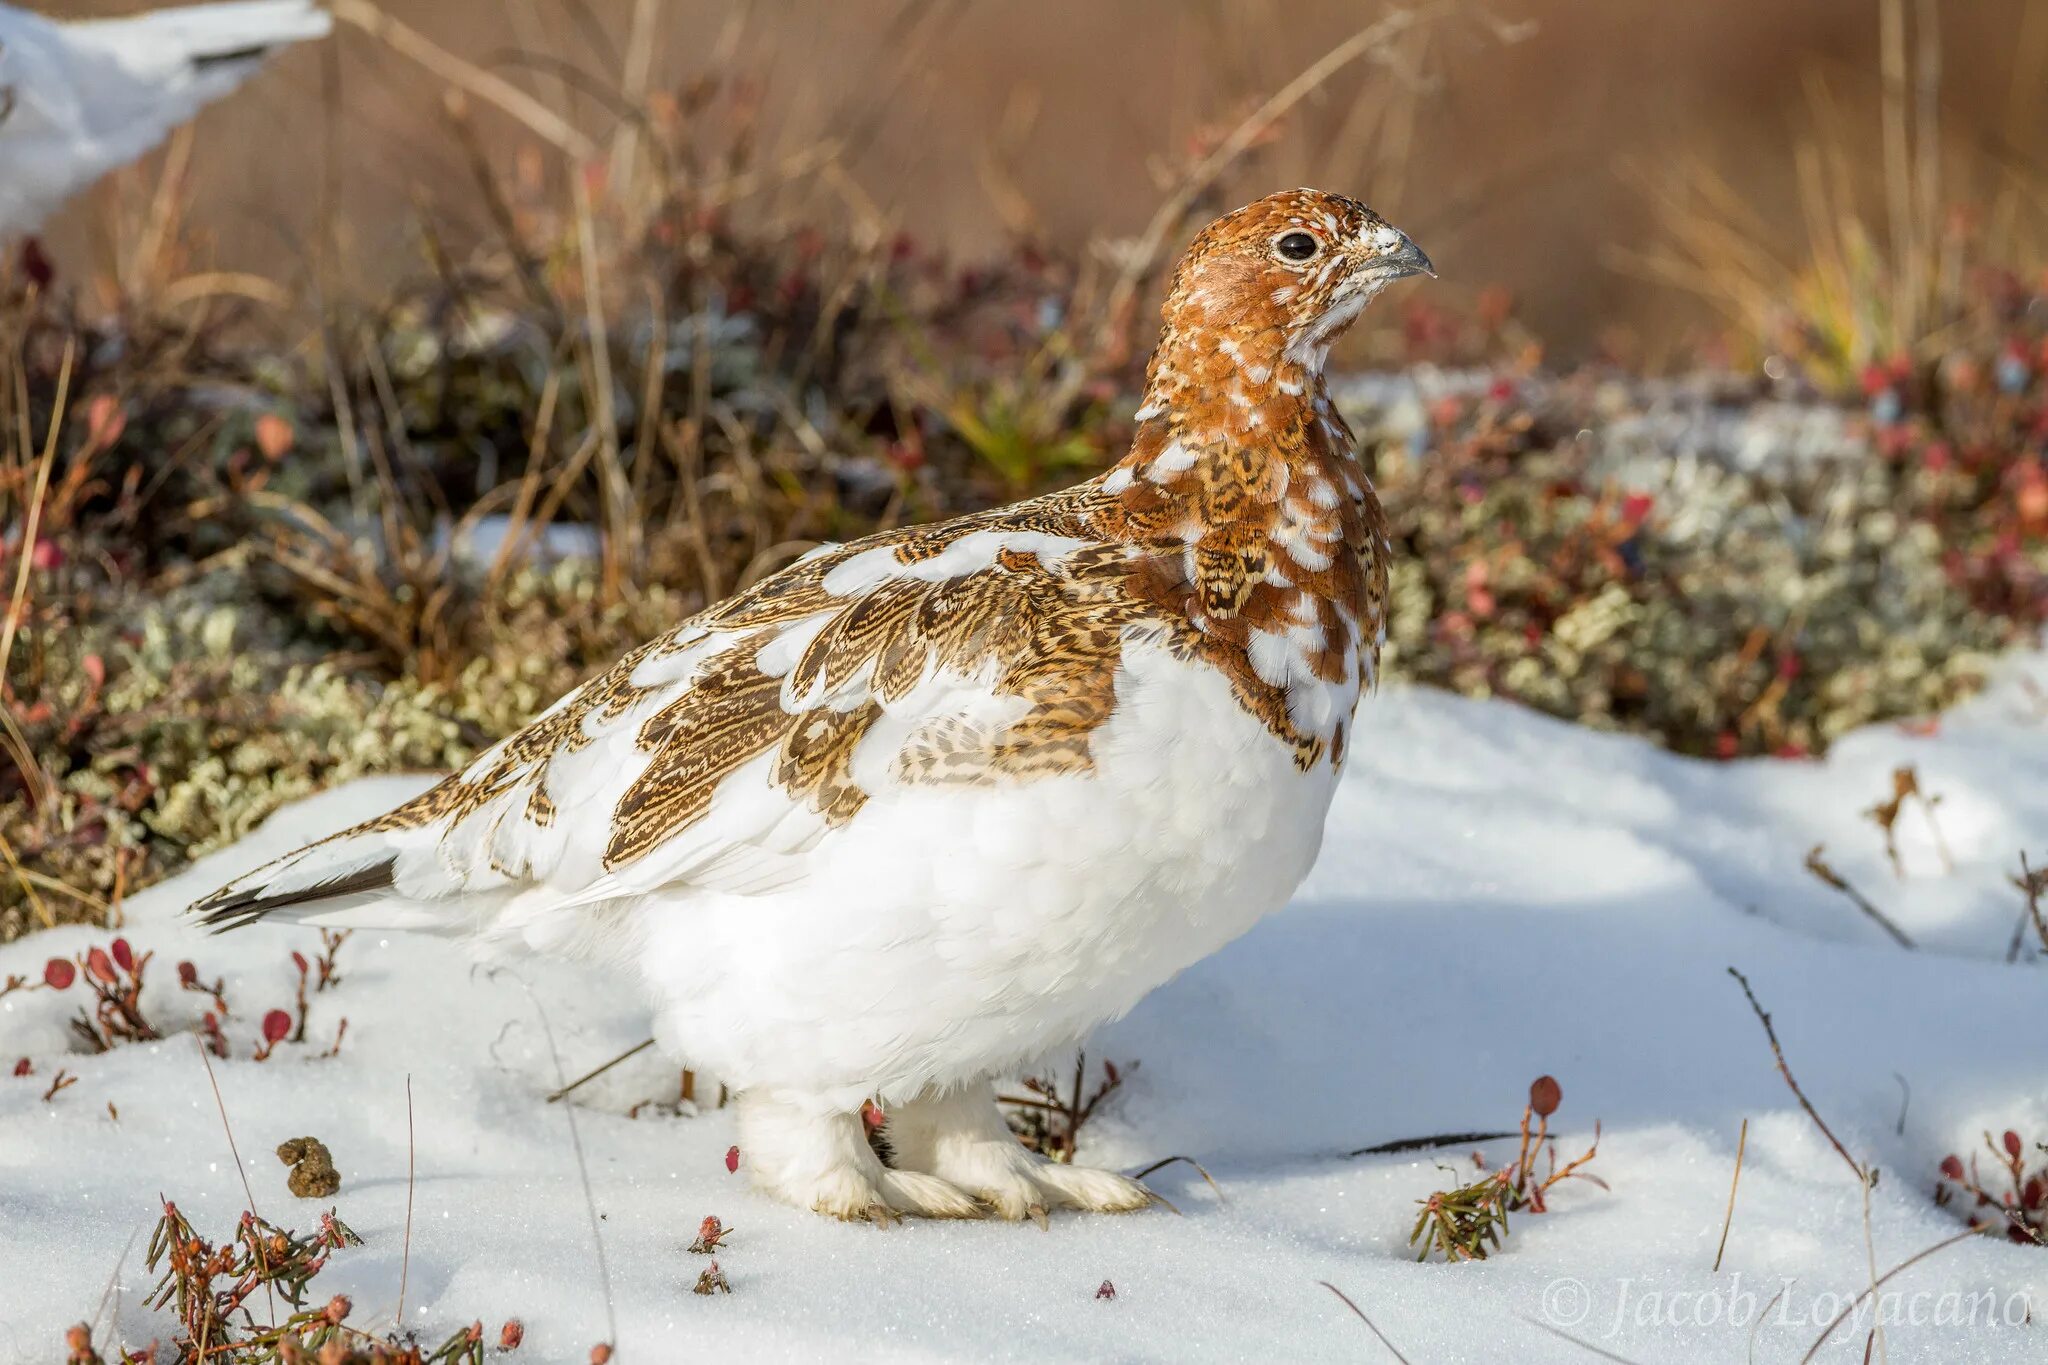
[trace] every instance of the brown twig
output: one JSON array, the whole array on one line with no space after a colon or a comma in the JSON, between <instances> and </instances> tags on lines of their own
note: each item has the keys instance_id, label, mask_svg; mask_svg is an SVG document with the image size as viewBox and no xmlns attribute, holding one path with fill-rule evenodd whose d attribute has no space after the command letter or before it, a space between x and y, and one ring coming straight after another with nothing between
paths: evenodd
<instances>
[{"instance_id":1,"label":"brown twig","mask_svg":"<svg viewBox=\"0 0 2048 1365\"><path fill-rule=\"evenodd\" d=\"M649 1038L609 1060L547 1096L545 1101L552 1104L559 1101L577 1089L625 1061L653 1046L656 1040Z\"/></svg>"},{"instance_id":2,"label":"brown twig","mask_svg":"<svg viewBox=\"0 0 2048 1365\"><path fill-rule=\"evenodd\" d=\"M592 160L601 152L597 144L537 99L496 74L461 59L367 0L333 0L331 7L336 18L356 26L453 85L499 108L565 153L579 160Z\"/></svg>"},{"instance_id":3,"label":"brown twig","mask_svg":"<svg viewBox=\"0 0 2048 1365\"><path fill-rule=\"evenodd\" d=\"M1885 930L1901 947L1911 950L1917 945L1888 917L1830 866L1823 858L1824 845L1815 845L1810 851L1805 862L1806 869L1820 881L1845 895L1859 910Z\"/></svg>"},{"instance_id":4,"label":"brown twig","mask_svg":"<svg viewBox=\"0 0 2048 1365\"><path fill-rule=\"evenodd\" d=\"M1358 1317L1395 1359L1403 1365L1410 1365L1407 1359L1349 1296L1328 1281L1319 1281L1322 1286L1328 1289Z\"/></svg>"},{"instance_id":5,"label":"brown twig","mask_svg":"<svg viewBox=\"0 0 2048 1365\"><path fill-rule=\"evenodd\" d=\"M1716 1273L1720 1270L1730 1230L1746 1145L1746 1138L1748 1121L1746 1117L1742 1120L1738 1141L1738 1146L1721 1236L1712 1268Z\"/></svg>"},{"instance_id":6,"label":"brown twig","mask_svg":"<svg viewBox=\"0 0 2048 1365\"><path fill-rule=\"evenodd\" d=\"M1872 1284L1856 1296L1827 1326L1801 1359L1801 1365L1811 1361L1834 1330L1883 1284L1910 1267L1949 1247L1975 1236L1981 1235L1986 1229L1971 1227L1962 1232L1935 1244L1908 1258L1873 1280Z\"/></svg>"},{"instance_id":7,"label":"brown twig","mask_svg":"<svg viewBox=\"0 0 2048 1365\"><path fill-rule=\"evenodd\" d=\"M1534 1318L1524 1317L1523 1320L1555 1337L1592 1354L1621 1365L1636 1365L1630 1359L1606 1350L1551 1325Z\"/></svg>"},{"instance_id":8,"label":"brown twig","mask_svg":"<svg viewBox=\"0 0 2048 1365\"><path fill-rule=\"evenodd\" d=\"M1859 1182L1868 1185L1872 1178L1868 1169L1854 1159L1821 1117L1792 1074L1774 1029L1770 1016L1760 1005L1747 979L1739 970L1730 965L1728 972L1740 985L1753 1011L1764 1029L1779 1070L1801 1106L1822 1134L1856 1174Z\"/></svg>"},{"instance_id":9,"label":"brown twig","mask_svg":"<svg viewBox=\"0 0 2048 1365\"><path fill-rule=\"evenodd\" d=\"M1147 1176L1168 1165L1178 1162L1190 1165L1199 1173L1217 1195L1220 1204L1228 1202L1220 1186L1203 1166L1193 1159L1184 1155L1174 1155L1153 1162L1129 1177L1140 1182Z\"/></svg>"},{"instance_id":10,"label":"brown twig","mask_svg":"<svg viewBox=\"0 0 2048 1365\"><path fill-rule=\"evenodd\" d=\"M2013 885L2023 893L2024 901L2020 917L2015 927L2005 960L2009 964L2017 961L2027 927L2031 925L2041 942L2043 951L2048 953L2048 920L2044 915L2040 902L2043 891L2048 889L2048 869L2033 869L2023 851L2020 855L2021 877L2011 879Z\"/></svg>"},{"instance_id":11,"label":"brown twig","mask_svg":"<svg viewBox=\"0 0 2048 1365\"><path fill-rule=\"evenodd\" d=\"M222 1093L205 1046L195 1033L195 1045L206 1071L237 1173L243 1185L251 1217L260 1217L245 1167L240 1158L238 1148L226 1110ZM266 1295L272 1321L277 1319L275 1295L270 1283L270 1272L262 1240L258 1238L255 1242L259 1264L263 1270Z\"/></svg>"}]
</instances>

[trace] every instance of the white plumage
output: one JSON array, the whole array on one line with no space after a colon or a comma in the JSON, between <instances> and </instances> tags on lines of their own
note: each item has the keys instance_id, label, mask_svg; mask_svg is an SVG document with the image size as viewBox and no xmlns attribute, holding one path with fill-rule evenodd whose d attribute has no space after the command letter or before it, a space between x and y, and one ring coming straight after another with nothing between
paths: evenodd
<instances>
[{"instance_id":1,"label":"white plumage","mask_svg":"<svg viewBox=\"0 0 2048 1365\"><path fill-rule=\"evenodd\" d=\"M0 4L0 234L34 231L62 202L111 171L143 155L208 103L232 92L279 48L328 34L332 18L310 0L239 0L162 10L130 18L62 23L16 6Z\"/></svg>"}]
</instances>

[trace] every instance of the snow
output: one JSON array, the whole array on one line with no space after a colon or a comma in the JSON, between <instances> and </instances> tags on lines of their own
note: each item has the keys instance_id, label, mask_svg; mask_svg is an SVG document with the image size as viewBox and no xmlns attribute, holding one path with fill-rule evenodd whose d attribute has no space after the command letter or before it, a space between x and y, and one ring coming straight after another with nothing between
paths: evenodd
<instances>
[{"instance_id":1,"label":"snow","mask_svg":"<svg viewBox=\"0 0 2048 1365\"><path fill-rule=\"evenodd\" d=\"M416 791L424 779L364 781L283 812L250 839L129 902L126 937L153 962L147 1009L164 1027L190 1028L204 1000L174 988L177 959L227 979L235 1059L214 1065L260 1213L304 1231L327 1204L293 1200L273 1147L303 1133L327 1141L346 1182L334 1203L367 1245L336 1254L314 1292L351 1294L358 1325L390 1327L399 1296L408 1190L407 1077L417 1117L407 1323L433 1342L469 1320L525 1322L524 1360L581 1361L594 1341L616 1339L620 1360L743 1359L1032 1360L1393 1359L1320 1280L1340 1286L1412 1362L1595 1360L1543 1321L1631 1361L1746 1359L1798 1360L1848 1295L1961 1226L1929 1198L1939 1160L2005 1128L2048 1137L2040 1042L2048 1019L2048 964L2003 961L2021 901L2005 878L2048 831L2048 718L2022 681L2048 682L2048 656L2027 656L1930 734L1891 725L1852 735L1823 760L1701 764L1495 703L1396 689L1367 701L1318 867L1291 906L1100 1033L1090 1056L1141 1064L1084 1133L1083 1159L1131 1170L1175 1153L1203 1162L1225 1198L1180 1164L1150 1179L1182 1211L1025 1224L846 1226L764 1202L725 1168L731 1112L625 1114L637 1100L674 1098L676 1071L648 1052L553 1106L548 1091L645 1037L645 1011L599 975L547 962L488 973L437 940L360 933L340 951L341 984L314 999L309 1043L249 1061L261 1011L291 1003L290 950L318 947L310 929L260 929L212 940L177 921L181 905L234 873ZM160 1191L218 1237L247 1205L193 1037L84 1056L68 1035L80 988L0 999L0 1363L54 1358L63 1328L106 1303L99 1339L143 1343L169 1326L146 1311L142 1250ZM1560 1155L1576 1155L1602 1120L1596 1186L1570 1182L1483 1264L1416 1264L1405 1243L1418 1197L1470 1175L1469 1149L1351 1159L1344 1151L1405 1136L1514 1126L1530 1080L1547 1071L1563 1083ZM2048 1361L2048 1292L2048 1252L1985 1238L1944 1250L1884 1286L1924 1322L1889 1329L1890 1361ZM1852 1152L1882 1169L1866 1218L1856 1182L1786 1089L1729 966L1749 975L1809 1096ZM1866 810L1907 762L1937 795L1951 874L1918 810L1899 821L1905 879L1892 874ZM1813 844L1921 944L1905 951L1801 866ZM0 973L27 974L109 936L61 929L0 949ZM732 1296L690 1294L705 1260L684 1250L706 1213L738 1229L720 1258ZM1742 1119L1749 1137L1725 1264L1711 1271ZM575 1149L581 1138L611 1287L608 1309ZM1975 1326L1929 1325L1947 1293L1978 1297ZM1845 1324L1817 1358L1861 1361L1864 1333ZM60 1065L81 1078L46 1105L41 1093ZM350 1023L338 1057L318 1059L344 1014ZM33 1059L34 1078L6 1077L16 1056Z\"/></svg>"}]
</instances>

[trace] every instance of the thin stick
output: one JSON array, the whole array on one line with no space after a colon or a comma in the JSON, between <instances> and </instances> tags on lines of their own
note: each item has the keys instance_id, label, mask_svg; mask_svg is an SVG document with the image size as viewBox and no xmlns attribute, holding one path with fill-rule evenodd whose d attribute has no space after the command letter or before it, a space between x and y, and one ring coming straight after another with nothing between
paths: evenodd
<instances>
[{"instance_id":1,"label":"thin stick","mask_svg":"<svg viewBox=\"0 0 2048 1365\"><path fill-rule=\"evenodd\" d=\"M464 60L397 20L369 0L333 0L331 7L335 17L360 28L451 84L492 104L565 153L579 160L591 160L601 153L596 143L538 100L500 76Z\"/></svg>"},{"instance_id":2,"label":"thin stick","mask_svg":"<svg viewBox=\"0 0 2048 1365\"><path fill-rule=\"evenodd\" d=\"M1534 1318L1524 1317L1524 1321L1558 1338L1604 1359L1615 1362L1619 1365L1636 1365L1628 1358L1615 1354L1570 1334L1554 1326Z\"/></svg>"},{"instance_id":3,"label":"thin stick","mask_svg":"<svg viewBox=\"0 0 2048 1365\"><path fill-rule=\"evenodd\" d=\"M237 1173L243 1185L251 1217L260 1218L245 1167L242 1163L219 1085L209 1055L197 1032L191 1034L208 1077ZM276 1301L270 1278L263 1237L259 1235L254 1238L259 1264L263 1272L266 1294L273 1324L277 1321Z\"/></svg>"},{"instance_id":4,"label":"thin stick","mask_svg":"<svg viewBox=\"0 0 2048 1365\"><path fill-rule=\"evenodd\" d=\"M1883 1284L1910 1267L1953 1245L1984 1233L1985 1228L1971 1227L1962 1232L1935 1244L1908 1258L1877 1278L1832 1320L1801 1359L1801 1365L1811 1361L1834 1330Z\"/></svg>"},{"instance_id":5,"label":"thin stick","mask_svg":"<svg viewBox=\"0 0 2048 1365\"><path fill-rule=\"evenodd\" d=\"M67 338L59 374L57 390L22 534L16 578L4 626L0 633L0 670L4 670L16 637L34 558L34 550L65 413L76 348L75 338Z\"/></svg>"},{"instance_id":6,"label":"thin stick","mask_svg":"<svg viewBox=\"0 0 2048 1365\"><path fill-rule=\"evenodd\" d=\"M1186 1163L1196 1169L1217 1195L1220 1203L1227 1203L1224 1193L1219 1185L1204 1167L1193 1159L1184 1155L1174 1155L1156 1161L1129 1177L1140 1182L1147 1176L1168 1165L1178 1162Z\"/></svg>"},{"instance_id":7,"label":"thin stick","mask_svg":"<svg viewBox=\"0 0 2048 1365\"><path fill-rule=\"evenodd\" d=\"M1841 892L1863 913L1879 925L1902 947L1910 950L1916 947L1916 943L1866 897L1837 873L1822 857L1822 846L1817 845L1810 851L1805 864L1810 873L1827 885Z\"/></svg>"},{"instance_id":8,"label":"thin stick","mask_svg":"<svg viewBox=\"0 0 2048 1365\"><path fill-rule=\"evenodd\" d=\"M2042 887L2023 850L2020 855L2021 877L2013 881L2026 898L2005 959L2008 965L2017 961L2027 927L2031 924L2042 943L2044 951L2048 951L2048 920L2044 920L2040 903Z\"/></svg>"},{"instance_id":9,"label":"thin stick","mask_svg":"<svg viewBox=\"0 0 2048 1365\"><path fill-rule=\"evenodd\" d=\"M654 1045L656 1040L649 1038L604 1063L546 1097L546 1103L555 1103L590 1081Z\"/></svg>"},{"instance_id":10,"label":"thin stick","mask_svg":"<svg viewBox=\"0 0 2048 1365\"><path fill-rule=\"evenodd\" d=\"M406 1077L408 1131L408 1171L406 1213L402 1247L401 1284L395 1317L395 1330L402 1330L404 1308L408 1290L410 1245L413 1217L416 1166L416 1152L414 1128L414 1109L410 1073Z\"/></svg>"},{"instance_id":11,"label":"thin stick","mask_svg":"<svg viewBox=\"0 0 2048 1365\"><path fill-rule=\"evenodd\" d=\"M1871 1212L1872 1196L1872 1182L1867 1181L1862 1188L1862 1222L1866 1249L1867 1271L1870 1283L1866 1293L1874 1297L1879 1283ZM1888 1346L1881 1321L1873 1324L1867 1336L1864 1355L1865 1365L1871 1361L1873 1350L1877 1351L1879 1360L1885 1365L1889 1362Z\"/></svg>"},{"instance_id":12,"label":"thin stick","mask_svg":"<svg viewBox=\"0 0 2048 1365\"><path fill-rule=\"evenodd\" d=\"M565 1106L562 1111L567 1119L583 1191L599 1272L607 1319L607 1341L616 1344L619 1340L612 1289L602 1235L574 1106ZM538 997L524 981L519 981L531 1001L541 1022L559 1084L565 1080L565 1073L550 1021Z\"/></svg>"},{"instance_id":13,"label":"thin stick","mask_svg":"<svg viewBox=\"0 0 2048 1365\"><path fill-rule=\"evenodd\" d=\"M1804 1110L1861 1182L1868 1185L1870 1178L1865 1168L1856 1161L1829 1128L1793 1077L1768 1014L1761 1007L1746 977L1732 965L1727 971L1741 986L1753 1011L1763 1027L1781 1074Z\"/></svg>"},{"instance_id":14,"label":"thin stick","mask_svg":"<svg viewBox=\"0 0 2048 1365\"><path fill-rule=\"evenodd\" d=\"M1410 1365L1407 1359L1361 1309L1345 1294L1333 1284L1327 1281L1318 1281L1322 1286L1328 1289L1360 1319L1401 1365Z\"/></svg>"},{"instance_id":15,"label":"thin stick","mask_svg":"<svg viewBox=\"0 0 2048 1365\"><path fill-rule=\"evenodd\" d=\"M1729 1235L1746 1145L1747 1117L1742 1120L1738 1141L1738 1147L1724 1221L1723 1227L1712 1269L1716 1272L1720 1270L1727 1240Z\"/></svg>"},{"instance_id":16,"label":"thin stick","mask_svg":"<svg viewBox=\"0 0 2048 1365\"><path fill-rule=\"evenodd\" d=\"M1750 1326L1747 1338L1746 1360L1749 1365L1754 1365L1754 1349L1756 1337L1762 1325L1773 1307L1783 1298L1787 1291L1787 1287L1781 1287L1765 1305Z\"/></svg>"},{"instance_id":17,"label":"thin stick","mask_svg":"<svg viewBox=\"0 0 2048 1365\"><path fill-rule=\"evenodd\" d=\"M138 1225L132 1232L112 1270L90 1324L90 1329L96 1331L114 1297L121 1269L145 1225Z\"/></svg>"},{"instance_id":18,"label":"thin stick","mask_svg":"<svg viewBox=\"0 0 2048 1365\"><path fill-rule=\"evenodd\" d=\"M1394 1154L1518 1137L1519 1133L1515 1131L1499 1132L1461 1132L1400 1139L1359 1148L1346 1153L1347 1158L1365 1155Z\"/></svg>"}]
</instances>

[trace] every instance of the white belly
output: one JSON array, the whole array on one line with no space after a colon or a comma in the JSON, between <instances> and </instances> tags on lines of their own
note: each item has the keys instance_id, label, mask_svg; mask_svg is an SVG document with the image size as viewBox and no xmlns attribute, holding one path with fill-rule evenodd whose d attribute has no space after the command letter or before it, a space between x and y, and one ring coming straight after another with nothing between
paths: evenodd
<instances>
[{"instance_id":1,"label":"white belly","mask_svg":"<svg viewBox=\"0 0 2048 1365\"><path fill-rule=\"evenodd\" d=\"M658 1000L657 1031L675 1053L739 1089L761 1088L852 1107L868 1095L888 1101L1008 1069L1081 1038L1284 903L1313 865L1336 775L1327 758L1306 774L1295 769L1289 750L1237 705L1221 675L1140 646L1127 659L1114 716L1094 736L1095 771L999 787L900 787L876 793L854 819L816 845L797 884L755 895L691 892L638 908L639 967Z\"/></svg>"}]
</instances>

